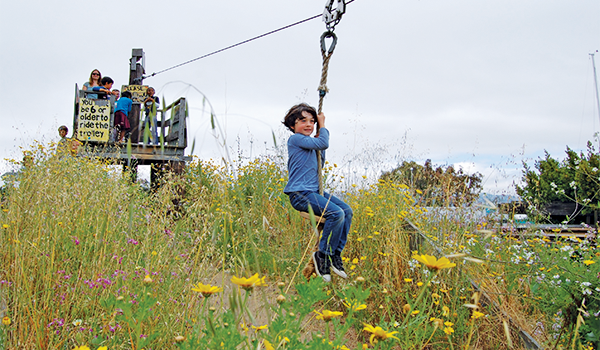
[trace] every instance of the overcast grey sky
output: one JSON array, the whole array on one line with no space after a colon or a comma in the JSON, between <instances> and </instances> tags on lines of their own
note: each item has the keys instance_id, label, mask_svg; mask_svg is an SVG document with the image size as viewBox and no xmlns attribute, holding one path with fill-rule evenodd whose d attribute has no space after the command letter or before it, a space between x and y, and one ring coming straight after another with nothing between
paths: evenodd
<instances>
[{"instance_id":1,"label":"overcast grey sky","mask_svg":"<svg viewBox=\"0 0 600 350\"><path fill-rule=\"evenodd\" d=\"M330 158L350 172L373 174L404 159L422 162L429 157L436 164L462 164L485 175L486 191L506 192L511 182L519 179L522 160L531 162L546 151L562 159L566 146L581 151L600 129L590 54L600 48L600 1L506 0L354 0L336 29L339 40L330 64L328 86L330 90L323 107L332 136ZM46 141L58 140L56 129L60 124L72 125L74 89L84 83L94 67L115 80L118 87L128 82L128 63L132 48L144 48L147 73L155 72L322 12L325 0L195 1L82 1L0 0L0 116L4 125L0 138L1 158L19 157L19 147L31 144L34 139ZM326 25L317 19L144 80L169 101L185 95L191 104L190 138L197 137L195 154L207 159L221 157L209 130L209 116L202 113L202 97L194 88L206 95L224 128L233 158L238 154L238 141L244 156L256 156L272 146L271 129L282 141L287 135L280 122L288 107L302 100L316 106L322 59L318 40Z\"/></svg>"}]
</instances>

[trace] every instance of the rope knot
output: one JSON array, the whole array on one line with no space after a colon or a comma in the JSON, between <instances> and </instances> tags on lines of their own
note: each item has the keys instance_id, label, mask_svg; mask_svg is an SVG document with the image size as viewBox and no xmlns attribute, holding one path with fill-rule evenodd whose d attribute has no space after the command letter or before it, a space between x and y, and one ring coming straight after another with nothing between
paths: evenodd
<instances>
[{"instance_id":1,"label":"rope knot","mask_svg":"<svg viewBox=\"0 0 600 350\"><path fill-rule=\"evenodd\" d=\"M324 84L320 84L318 88L319 94L320 97L324 97L329 91L328 87Z\"/></svg>"}]
</instances>

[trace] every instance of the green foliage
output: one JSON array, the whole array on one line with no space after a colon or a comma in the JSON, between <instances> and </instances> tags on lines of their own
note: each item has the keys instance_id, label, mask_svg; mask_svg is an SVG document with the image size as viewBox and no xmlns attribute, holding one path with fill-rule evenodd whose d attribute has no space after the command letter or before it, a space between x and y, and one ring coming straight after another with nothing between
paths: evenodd
<instances>
[{"instance_id":1,"label":"green foliage","mask_svg":"<svg viewBox=\"0 0 600 350\"><path fill-rule=\"evenodd\" d=\"M527 204L528 213L533 217L543 217L549 214L544 208L549 204L555 202L575 203L582 209L580 214L587 214L600 209L600 157L590 142L587 143L587 152L577 153L568 147L566 151L567 157L562 161L552 158L547 151L544 158L536 161L533 170L525 162L522 180L524 186L517 186L517 192Z\"/></svg>"},{"instance_id":2,"label":"green foliage","mask_svg":"<svg viewBox=\"0 0 600 350\"><path fill-rule=\"evenodd\" d=\"M482 189L481 181L483 176L480 173L466 174L461 169L455 170L453 166L440 166L434 167L429 159L422 166L413 161L405 161L399 166L393 170L383 174L380 179L406 185L415 190L422 192L422 202L419 203L424 206L453 206L470 205L478 196Z\"/></svg>"},{"instance_id":3,"label":"green foliage","mask_svg":"<svg viewBox=\"0 0 600 350\"><path fill-rule=\"evenodd\" d=\"M496 297L500 303L515 303L510 301L510 294L517 293L523 297L517 302L524 308L537 310L544 319L543 325L552 337L553 343L569 344L570 340L577 338L584 344L589 343L594 346L588 349L600 349L598 331L600 324L600 283L598 279L600 275L600 254L592 241L571 237L552 241L545 237L532 237L521 240L515 238L492 235L489 239L469 244L472 254L490 259L490 264L485 270L492 271L483 283L496 283L499 278L512 281L508 289L509 295ZM494 250L489 248L493 242Z\"/></svg>"}]
</instances>

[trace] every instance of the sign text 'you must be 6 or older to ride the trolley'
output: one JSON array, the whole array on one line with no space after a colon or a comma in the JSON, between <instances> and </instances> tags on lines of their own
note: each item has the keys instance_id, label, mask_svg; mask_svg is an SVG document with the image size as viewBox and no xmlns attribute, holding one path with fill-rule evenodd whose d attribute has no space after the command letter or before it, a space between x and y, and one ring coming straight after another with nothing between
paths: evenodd
<instances>
[{"instance_id":1,"label":"sign text 'you must be 6 or older to ride the trolley'","mask_svg":"<svg viewBox=\"0 0 600 350\"><path fill-rule=\"evenodd\" d=\"M110 132L110 107L109 100L98 100L82 98L79 107L79 113L77 123L77 138L81 140L92 141L108 141Z\"/></svg>"}]
</instances>

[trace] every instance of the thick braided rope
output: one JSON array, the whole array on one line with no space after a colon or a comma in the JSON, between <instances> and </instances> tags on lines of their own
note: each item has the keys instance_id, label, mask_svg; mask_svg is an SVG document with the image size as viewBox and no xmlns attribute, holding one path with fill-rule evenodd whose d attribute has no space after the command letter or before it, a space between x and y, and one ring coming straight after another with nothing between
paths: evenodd
<instances>
[{"instance_id":1,"label":"thick braided rope","mask_svg":"<svg viewBox=\"0 0 600 350\"><path fill-rule=\"evenodd\" d=\"M320 97L318 107L318 115L322 112L324 98L328 90L326 85L327 81L327 77L329 65L329 62L333 53L333 51L328 54L322 50L323 64L322 69L322 73L319 88L318 87ZM319 190L319 194L323 195L323 184L322 165L322 161L321 152L317 150L318 174ZM320 126L317 122L317 133L319 130Z\"/></svg>"},{"instance_id":2,"label":"thick braided rope","mask_svg":"<svg viewBox=\"0 0 600 350\"><path fill-rule=\"evenodd\" d=\"M326 85L327 83L328 70L329 66L329 62L333 53L333 52L330 53L326 55L325 52L322 52L323 59L323 63L322 72L319 88L318 90L320 91L324 91L326 93L320 93L320 96L318 108L318 113L321 113L322 111L323 102L325 95L328 91L328 89Z\"/></svg>"}]
</instances>

